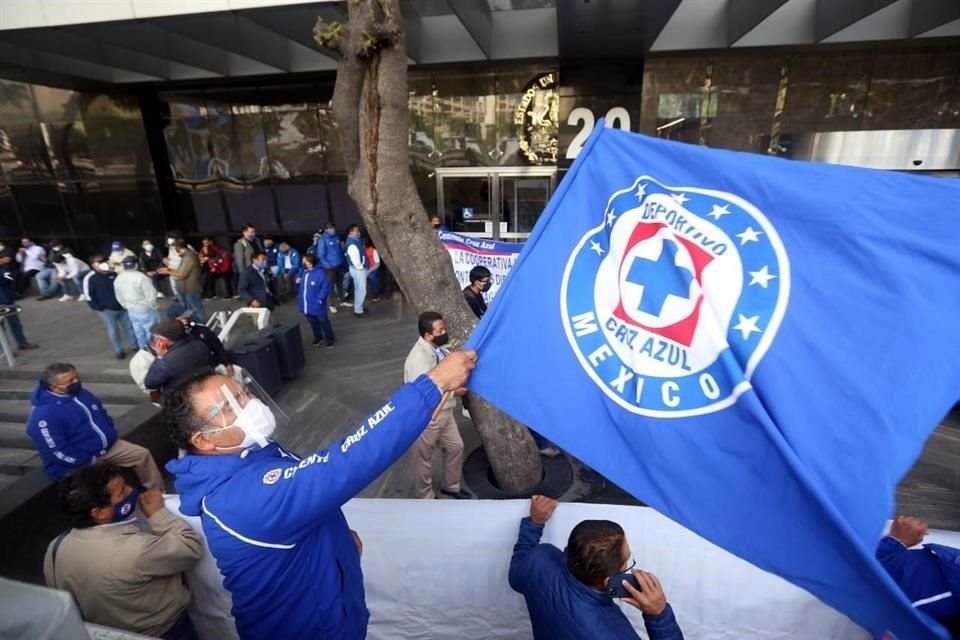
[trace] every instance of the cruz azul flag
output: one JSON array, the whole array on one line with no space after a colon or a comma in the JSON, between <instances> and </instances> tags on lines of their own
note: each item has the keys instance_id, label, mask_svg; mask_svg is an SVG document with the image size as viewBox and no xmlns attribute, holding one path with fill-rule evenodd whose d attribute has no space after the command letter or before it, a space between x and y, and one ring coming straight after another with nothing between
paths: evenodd
<instances>
[{"instance_id":1,"label":"cruz azul flag","mask_svg":"<svg viewBox=\"0 0 960 640\"><path fill-rule=\"evenodd\" d=\"M517 243L508 243L476 238L441 230L439 234L440 239L450 255L454 270L461 287L470 285L469 275L471 270L479 265L489 269L491 273L491 289L483 295L488 304L497 294L506 277L516 261L523 246Z\"/></svg>"},{"instance_id":2,"label":"cruz azul flag","mask_svg":"<svg viewBox=\"0 0 960 640\"><path fill-rule=\"evenodd\" d=\"M471 388L662 513L735 554L808 590L877 636L887 632L901 640L940 638L873 558L897 484L917 458L928 435L960 395L960 189L957 181L792 161L663 141L598 126L546 209L503 288L469 341L480 357ZM805 637L799 619L796 638Z\"/></svg>"}]
</instances>

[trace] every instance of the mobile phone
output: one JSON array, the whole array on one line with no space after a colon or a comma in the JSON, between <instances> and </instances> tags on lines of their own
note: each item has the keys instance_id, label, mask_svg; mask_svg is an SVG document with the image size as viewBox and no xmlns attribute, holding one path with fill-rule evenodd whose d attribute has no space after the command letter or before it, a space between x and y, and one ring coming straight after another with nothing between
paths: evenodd
<instances>
[{"instance_id":1,"label":"mobile phone","mask_svg":"<svg viewBox=\"0 0 960 640\"><path fill-rule=\"evenodd\" d=\"M606 594L612 598L622 598L631 597L622 584L623 581L627 581L634 588L639 591L642 590L635 576L631 573L621 573L610 578Z\"/></svg>"}]
</instances>

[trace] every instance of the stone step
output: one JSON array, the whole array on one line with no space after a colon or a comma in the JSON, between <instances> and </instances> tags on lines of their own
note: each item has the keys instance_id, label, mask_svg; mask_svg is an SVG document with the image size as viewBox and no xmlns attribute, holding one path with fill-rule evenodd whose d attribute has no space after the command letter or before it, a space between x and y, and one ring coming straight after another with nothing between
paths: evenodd
<instances>
[{"instance_id":1,"label":"stone step","mask_svg":"<svg viewBox=\"0 0 960 640\"><path fill-rule=\"evenodd\" d=\"M35 468L41 467L42 463L36 451L32 449L12 448L0 448L0 475L4 475L19 476Z\"/></svg>"},{"instance_id":2,"label":"stone step","mask_svg":"<svg viewBox=\"0 0 960 640\"><path fill-rule=\"evenodd\" d=\"M22 476L18 475L9 475L0 473L0 491L1 491L18 480Z\"/></svg>"},{"instance_id":3,"label":"stone step","mask_svg":"<svg viewBox=\"0 0 960 640\"><path fill-rule=\"evenodd\" d=\"M34 446L32 441L26 434L26 425L25 420L20 422L8 422L0 421L0 448L27 449L33 449Z\"/></svg>"},{"instance_id":4,"label":"stone step","mask_svg":"<svg viewBox=\"0 0 960 640\"><path fill-rule=\"evenodd\" d=\"M105 367L101 364L88 366L84 366L78 363L73 363L77 367L83 381L91 383L97 382L108 383L132 383L127 365L127 361L123 361L116 366ZM12 367L0 366L0 381L13 380L28 380L34 383L41 378L43 369L34 367Z\"/></svg>"},{"instance_id":5,"label":"stone step","mask_svg":"<svg viewBox=\"0 0 960 640\"><path fill-rule=\"evenodd\" d=\"M27 400L0 400L0 422L20 423L24 429L27 419L31 410L31 406ZM111 417L115 419L127 412L129 409L143 401L142 397L139 401L126 400L120 403L111 403L109 402L104 405Z\"/></svg>"},{"instance_id":6,"label":"stone step","mask_svg":"<svg viewBox=\"0 0 960 640\"><path fill-rule=\"evenodd\" d=\"M84 382L85 387L104 403L111 404L136 404L146 399L146 397L129 377L123 383L113 382L92 382L88 384ZM0 400L20 400L28 402L36 387L36 381L11 379L4 380L0 378Z\"/></svg>"}]
</instances>

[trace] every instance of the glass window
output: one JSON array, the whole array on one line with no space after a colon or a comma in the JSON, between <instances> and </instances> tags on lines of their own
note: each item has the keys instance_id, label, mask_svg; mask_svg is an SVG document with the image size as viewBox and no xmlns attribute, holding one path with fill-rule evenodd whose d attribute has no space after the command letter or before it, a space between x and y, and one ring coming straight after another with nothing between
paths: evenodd
<instances>
[{"instance_id":1,"label":"glass window","mask_svg":"<svg viewBox=\"0 0 960 640\"><path fill-rule=\"evenodd\" d=\"M282 227L285 232L293 232L312 233L322 228L324 224L330 220L329 209L326 188L323 177L295 178L289 180L276 182L274 187L277 195Z\"/></svg>"},{"instance_id":2,"label":"glass window","mask_svg":"<svg viewBox=\"0 0 960 640\"><path fill-rule=\"evenodd\" d=\"M0 160L6 180L11 184L54 180L54 166L44 141L44 132L40 123L11 125L0 129Z\"/></svg>"},{"instance_id":3,"label":"glass window","mask_svg":"<svg viewBox=\"0 0 960 640\"><path fill-rule=\"evenodd\" d=\"M195 222L195 230L200 233L224 233L230 231L223 205L222 191L214 186L216 182L211 182L199 184L191 184L184 182L177 182L177 208L182 212L193 212L192 218ZM191 220L191 216L184 216L187 220Z\"/></svg>"},{"instance_id":4,"label":"glass window","mask_svg":"<svg viewBox=\"0 0 960 640\"><path fill-rule=\"evenodd\" d=\"M324 154L325 146L316 107L310 103L301 105L288 105L266 109L263 115L266 144L273 174L277 179L285 179L298 176L316 176L324 174Z\"/></svg>"},{"instance_id":5,"label":"glass window","mask_svg":"<svg viewBox=\"0 0 960 640\"><path fill-rule=\"evenodd\" d=\"M77 120L81 115L81 103L90 98L92 94L83 94L70 90L38 85L32 85L40 120L46 122L63 122Z\"/></svg>"},{"instance_id":6,"label":"glass window","mask_svg":"<svg viewBox=\"0 0 960 640\"><path fill-rule=\"evenodd\" d=\"M864 102L869 84L869 75L873 57L856 53L833 52L827 53L797 55L790 58L788 87L781 128L786 135L816 131L844 131L861 129Z\"/></svg>"},{"instance_id":7,"label":"glass window","mask_svg":"<svg viewBox=\"0 0 960 640\"><path fill-rule=\"evenodd\" d=\"M51 184L24 184L11 186L17 207L24 224L24 233L37 237L64 236L71 236L71 231L57 185Z\"/></svg>"},{"instance_id":8,"label":"glass window","mask_svg":"<svg viewBox=\"0 0 960 640\"><path fill-rule=\"evenodd\" d=\"M257 185L236 185L224 182L221 187L233 231L239 231L244 224L253 224L260 233L277 233L279 230L275 213L273 198L269 184Z\"/></svg>"},{"instance_id":9,"label":"glass window","mask_svg":"<svg viewBox=\"0 0 960 640\"><path fill-rule=\"evenodd\" d=\"M82 235L136 236L160 234L164 231L165 225L162 207L156 185L151 182L102 181L69 184L62 190L69 210L75 233Z\"/></svg>"},{"instance_id":10,"label":"glass window","mask_svg":"<svg viewBox=\"0 0 960 640\"><path fill-rule=\"evenodd\" d=\"M505 154L507 150L494 151L497 141L497 102L495 77L492 73L476 74L448 73L436 75L434 79L433 100L433 142L436 146L436 152L432 155L441 166L483 166L495 163L495 156Z\"/></svg>"},{"instance_id":11,"label":"glass window","mask_svg":"<svg viewBox=\"0 0 960 640\"><path fill-rule=\"evenodd\" d=\"M142 117L138 99L134 96L126 95L86 94L81 106L81 114L84 119L121 119L141 121Z\"/></svg>"},{"instance_id":12,"label":"glass window","mask_svg":"<svg viewBox=\"0 0 960 640\"><path fill-rule=\"evenodd\" d=\"M712 88L710 99L707 104L706 119L709 124L705 136L706 144L715 147L763 153L768 149L783 61L774 56L723 56L715 59L711 78Z\"/></svg>"},{"instance_id":13,"label":"glass window","mask_svg":"<svg viewBox=\"0 0 960 640\"><path fill-rule=\"evenodd\" d=\"M206 108L201 105L178 102L169 104L171 117L164 131L172 171L176 179L197 182L211 179L211 157L209 149L210 133L206 118Z\"/></svg>"},{"instance_id":14,"label":"glass window","mask_svg":"<svg viewBox=\"0 0 960 640\"><path fill-rule=\"evenodd\" d=\"M347 225L354 224L363 225L360 214L348 193L347 180L345 176L332 175L327 179L331 205L331 217L339 229L345 229Z\"/></svg>"},{"instance_id":15,"label":"glass window","mask_svg":"<svg viewBox=\"0 0 960 640\"><path fill-rule=\"evenodd\" d=\"M641 120L639 130L650 135L671 139L695 143L699 142L701 118L713 118L718 108L717 97L713 92L705 93L705 83L708 60L702 57L648 58L644 71L641 105Z\"/></svg>"},{"instance_id":16,"label":"glass window","mask_svg":"<svg viewBox=\"0 0 960 640\"><path fill-rule=\"evenodd\" d=\"M84 123L80 121L73 122L41 125L46 132L58 179L79 180L93 178L96 173L94 165L88 150L87 138Z\"/></svg>"},{"instance_id":17,"label":"glass window","mask_svg":"<svg viewBox=\"0 0 960 640\"><path fill-rule=\"evenodd\" d=\"M0 237L11 238L19 236L22 232L21 226L18 218L12 192L9 186L0 180Z\"/></svg>"},{"instance_id":18,"label":"glass window","mask_svg":"<svg viewBox=\"0 0 960 640\"><path fill-rule=\"evenodd\" d=\"M923 51L893 52L876 55L872 69L864 116L864 129L954 128L960 123L960 113L952 113L960 107L953 102L956 96L957 72L960 67L960 53L953 51Z\"/></svg>"},{"instance_id":19,"label":"glass window","mask_svg":"<svg viewBox=\"0 0 960 640\"><path fill-rule=\"evenodd\" d=\"M84 121L84 128L86 136L86 148L97 175L103 178L133 178L141 180L153 180L153 166L145 131L141 120L89 118Z\"/></svg>"},{"instance_id":20,"label":"glass window","mask_svg":"<svg viewBox=\"0 0 960 640\"><path fill-rule=\"evenodd\" d=\"M36 123L37 119L30 85L18 82L6 80L0 80L0 126L24 123Z\"/></svg>"}]
</instances>

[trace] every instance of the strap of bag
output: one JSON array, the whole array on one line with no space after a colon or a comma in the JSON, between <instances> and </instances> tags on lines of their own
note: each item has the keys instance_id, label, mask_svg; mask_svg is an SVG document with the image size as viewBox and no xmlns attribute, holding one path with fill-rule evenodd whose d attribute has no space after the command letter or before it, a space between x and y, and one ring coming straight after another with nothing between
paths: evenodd
<instances>
[{"instance_id":1,"label":"strap of bag","mask_svg":"<svg viewBox=\"0 0 960 640\"><path fill-rule=\"evenodd\" d=\"M59 588L57 583L56 568L56 561L57 553L64 539L69 535L70 531L62 532L54 541L51 551L51 571L55 589Z\"/></svg>"}]
</instances>

